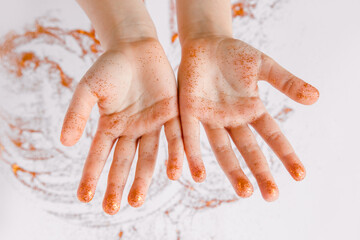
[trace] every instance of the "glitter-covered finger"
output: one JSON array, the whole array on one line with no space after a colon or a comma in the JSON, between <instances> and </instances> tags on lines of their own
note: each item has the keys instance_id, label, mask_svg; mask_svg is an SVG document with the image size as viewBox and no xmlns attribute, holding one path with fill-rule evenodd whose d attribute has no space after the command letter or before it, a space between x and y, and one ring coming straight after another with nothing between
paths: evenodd
<instances>
[{"instance_id":1,"label":"glitter-covered finger","mask_svg":"<svg viewBox=\"0 0 360 240\"><path fill-rule=\"evenodd\" d=\"M253 191L253 187L249 180L244 173L240 167L239 161L236 157L235 153L232 149L229 137L227 131L223 128L217 128L213 129L206 125L204 127L212 149L217 159L220 166L233 186L236 193L241 197L248 197L252 195Z\"/></svg>"},{"instance_id":2,"label":"glitter-covered finger","mask_svg":"<svg viewBox=\"0 0 360 240\"><path fill-rule=\"evenodd\" d=\"M89 88L86 84L80 82L76 89L64 120L60 139L62 143L66 146L71 146L75 144L81 137L92 109L96 102L97 102L97 98L92 94Z\"/></svg>"},{"instance_id":3,"label":"glitter-covered finger","mask_svg":"<svg viewBox=\"0 0 360 240\"><path fill-rule=\"evenodd\" d=\"M112 215L116 214L119 211L124 188L126 183L136 150L137 143L136 139L130 139L126 137L120 137L117 142L115 148L113 161L109 172L106 192L104 197L103 206L104 211L109 214Z\"/></svg>"},{"instance_id":4,"label":"glitter-covered finger","mask_svg":"<svg viewBox=\"0 0 360 240\"><path fill-rule=\"evenodd\" d=\"M79 200L83 202L87 202L91 201L94 195L97 183L103 168L110 152L113 144L113 140L104 134L97 132L95 136L89 151L85 164L83 171L81 180L79 186L77 195Z\"/></svg>"},{"instance_id":5,"label":"glitter-covered finger","mask_svg":"<svg viewBox=\"0 0 360 240\"><path fill-rule=\"evenodd\" d=\"M252 123L252 125L255 129L262 137L272 149L282 162L288 171L295 180L299 181L305 178L306 173L305 169L303 165L295 153L294 150L289 142L283 134L280 129L275 120L268 113L264 113L259 119Z\"/></svg>"},{"instance_id":6,"label":"glitter-covered finger","mask_svg":"<svg viewBox=\"0 0 360 240\"><path fill-rule=\"evenodd\" d=\"M230 128L229 131L230 135L234 142L244 159L245 159L246 163L256 179L263 197L267 201L273 201L277 199L279 192L272 175L271 174L270 169L265 157L256 141L255 137L247 125L244 125L233 128Z\"/></svg>"},{"instance_id":7,"label":"glitter-covered finger","mask_svg":"<svg viewBox=\"0 0 360 240\"><path fill-rule=\"evenodd\" d=\"M144 135L140 138L139 143L139 154L136 169L134 181L131 188L128 196L128 200L129 204L133 207L140 207L144 203L147 191L150 185L155 166L157 155L159 142L159 138L160 130L155 131Z\"/></svg>"},{"instance_id":8,"label":"glitter-covered finger","mask_svg":"<svg viewBox=\"0 0 360 240\"><path fill-rule=\"evenodd\" d=\"M316 88L300 79L292 74L282 67L272 59L264 54L262 56L262 63L260 71L260 79L265 80L280 91L282 92L295 101L302 104L309 105L313 104L318 100L319 96L319 92Z\"/></svg>"},{"instance_id":9,"label":"glitter-covered finger","mask_svg":"<svg viewBox=\"0 0 360 240\"><path fill-rule=\"evenodd\" d=\"M200 131L199 120L194 117L183 114L181 117L181 122L184 142L184 146L187 159L191 173L192 177L195 182L203 182L206 177L206 173L204 164L201 156L200 143Z\"/></svg>"},{"instance_id":10,"label":"glitter-covered finger","mask_svg":"<svg viewBox=\"0 0 360 240\"><path fill-rule=\"evenodd\" d=\"M172 180L176 180L180 178L182 170L184 154L184 148L183 143L180 122L180 118L176 117L165 123L164 127L168 144L168 148L169 156L167 163L167 174L168 178Z\"/></svg>"}]
</instances>

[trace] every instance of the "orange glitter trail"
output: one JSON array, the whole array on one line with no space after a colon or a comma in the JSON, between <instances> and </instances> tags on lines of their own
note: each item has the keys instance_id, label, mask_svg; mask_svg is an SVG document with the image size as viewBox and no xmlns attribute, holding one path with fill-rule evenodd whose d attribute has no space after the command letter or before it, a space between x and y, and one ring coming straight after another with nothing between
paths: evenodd
<instances>
[{"instance_id":1,"label":"orange glitter trail","mask_svg":"<svg viewBox=\"0 0 360 240\"><path fill-rule=\"evenodd\" d=\"M17 164L15 163L11 165L12 169L13 172L16 177L18 177L18 171L19 171L30 174L30 176L31 174L33 178L35 178L37 174L36 172L29 171L22 168Z\"/></svg>"},{"instance_id":2,"label":"orange glitter trail","mask_svg":"<svg viewBox=\"0 0 360 240\"><path fill-rule=\"evenodd\" d=\"M286 119L289 114L290 113L294 110L288 107L284 107L278 114L276 114L274 118L282 122L286 120Z\"/></svg>"},{"instance_id":3,"label":"orange glitter trail","mask_svg":"<svg viewBox=\"0 0 360 240\"><path fill-rule=\"evenodd\" d=\"M204 201L200 201L204 204L202 206L194 207L194 209L199 210L199 209L210 208L215 208L219 206L224 203L228 203L238 201L238 199L236 198L232 199L230 199L224 200L215 199Z\"/></svg>"},{"instance_id":4,"label":"orange glitter trail","mask_svg":"<svg viewBox=\"0 0 360 240\"><path fill-rule=\"evenodd\" d=\"M178 33L175 33L172 35L171 42L174 43L178 37Z\"/></svg>"},{"instance_id":5,"label":"orange glitter trail","mask_svg":"<svg viewBox=\"0 0 360 240\"><path fill-rule=\"evenodd\" d=\"M96 58L101 51L100 42L96 38L94 28L89 31L78 29L67 30L54 26L46 26L55 19L42 18L36 21L32 27L26 29L21 33L8 33L0 42L0 63L8 73L13 74L19 79L27 77L29 71L34 71L40 67L45 67L48 74L57 75L59 79L59 84L65 88L72 89L73 85L73 80L62 67L59 61L52 59L52 55L42 55L42 53L32 49L28 50L23 50L24 45L29 44L35 41L40 41L51 46L54 45L62 47L66 51L76 54L81 58L87 56ZM23 128L22 124L26 124L17 119L12 122L0 114L0 117L7 123L9 128L15 135L9 136L9 139L15 147L25 151L42 151L34 146L32 142L27 142L27 139L32 139L31 135L36 134L46 134L41 130ZM41 188L27 181L29 180L34 181L36 178L40 184L44 184L37 177L44 174L48 175L53 172L35 172L27 170L14 161L5 159L6 148L0 143L0 160L9 165L14 175L20 182L34 190L46 192ZM35 154L36 157L32 158L26 155L29 160L43 160L49 157L42 157L42 154ZM77 48L73 49L69 43L71 41L75 42ZM76 50L80 47L80 53ZM62 150L55 149L59 152ZM30 175L29 179L26 175ZM53 77L48 78L53 80Z\"/></svg>"},{"instance_id":6,"label":"orange glitter trail","mask_svg":"<svg viewBox=\"0 0 360 240\"><path fill-rule=\"evenodd\" d=\"M23 76L23 70L31 68L35 70L42 65L49 65L49 73L53 72L57 72L60 78L60 84L65 87L70 88L72 85L73 79L66 74L59 63L49 59L49 57L41 58L31 51L23 52L16 52L17 48L24 44L37 39L43 39L50 44L57 43L67 49L68 49L65 37L70 37L75 40L81 49L82 53L81 57L83 57L90 52L97 55L101 50L99 41L96 37L94 29L87 31L79 29L66 31L58 27L48 27L41 24L37 21L35 24L35 29L31 30L27 30L22 34L10 34L6 36L4 41L0 44L0 59L3 59L2 64L8 71L14 73L19 77ZM90 44L90 46L86 45Z\"/></svg>"},{"instance_id":7,"label":"orange glitter trail","mask_svg":"<svg viewBox=\"0 0 360 240\"><path fill-rule=\"evenodd\" d=\"M254 18L254 16L250 10L256 7L256 5L255 3L251 4L244 0L243 1L236 3L232 4L231 11L232 9L232 17L234 18L239 17L243 17L248 16L252 18Z\"/></svg>"},{"instance_id":8,"label":"orange glitter trail","mask_svg":"<svg viewBox=\"0 0 360 240\"><path fill-rule=\"evenodd\" d=\"M243 3L237 3L232 5L232 9L233 17L242 16L240 17L245 16L244 6Z\"/></svg>"}]
</instances>

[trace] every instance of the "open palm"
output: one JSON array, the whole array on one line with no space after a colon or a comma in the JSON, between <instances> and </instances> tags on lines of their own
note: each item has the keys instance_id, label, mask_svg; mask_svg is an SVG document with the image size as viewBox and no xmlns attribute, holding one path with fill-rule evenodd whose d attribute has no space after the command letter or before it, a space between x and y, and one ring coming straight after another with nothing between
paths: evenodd
<instances>
[{"instance_id":1,"label":"open palm","mask_svg":"<svg viewBox=\"0 0 360 240\"><path fill-rule=\"evenodd\" d=\"M128 201L134 208L143 204L153 174L157 153L160 131L163 124L165 127L165 131L169 146L169 156L167 171L169 178L174 180L180 177L182 164L183 150L180 122L178 115L177 90L175 78L171 67L162 48L157 40L147 39L135 42L119 43L118 48L105 52L88 71L78 85L65 117L61 137L61 142L68 146L74 145L80 138L93 107L97 103L99 107L100 115L97 131L95 135L84 167L81 181L78 190L78 198L84 202L89 202L93 198L98 180L112 147L116 143L113 160L108 178L108 185L103 204L104 211L113 215L119 210L122 194L137 147L139 142L139 154L134 181L128 196Z\"/></svg>"},{"instance_id":2,"label":"open palm","mask_svg":"<svg viewBox=\"0 0 360 240\"><path fill-rule=\"evenodd\" d=\"M253 134L248 125L252 126L262 137L277 155L295 180L302 180L305 176L305 170L290 144L280 130L274 119L268 113L259 97L257 82L263 79L297 102L304 104L312 104L318 99L319 93L315 88L296 77L284 69L269 57L245 43L231 38L201 38L187 41L182 50L182 60L178 72L179 85L180 111L185 150L193 179L199 183L206 178L205 168L201 156L200 147L199 120L203 125L217 160L239 196L247 197L252 194L253 188L250 182L242 170L233 150L228 135L231 137L257 181L264 199L268 201L274 201L278 196L278 189L272 176L266 160Z\"/></svg>"}]
</instances>

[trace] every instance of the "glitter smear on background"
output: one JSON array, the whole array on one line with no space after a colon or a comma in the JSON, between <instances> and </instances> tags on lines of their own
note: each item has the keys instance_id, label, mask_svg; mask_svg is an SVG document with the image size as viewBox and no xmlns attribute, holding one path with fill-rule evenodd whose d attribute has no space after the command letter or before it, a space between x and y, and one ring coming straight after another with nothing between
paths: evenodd
<instances>
[{"instance_id":1,"label":"glitter smear on background","mask_svg":"<svg viewBox=\"0 0 360 240\"><path fill-rule=\"evenodd\" d=\"M82 75L101 54L102 50L93 29L73 29L50 17L36 19L33 25L25 29L10 33L0 39L0 94L1 98L0 115L0 167L8 169L20 185L19 189L42 204L44 211L84 228L96 228L104 239L190 239L191 220L195 214L215 208L223 204L241 204L241 200L235 193L219 167L211 150L204 133L202 133L202 152L208 175L205 183L197 184L192 181L186 162L181 179L175 182L167 180L165 164L167 153L166 141L162 134L158 162L145 204L141 208L133 209L123 200L119 214L111 217L102 212L101 203L105 191L108 168L105 167L93 200L90 204L80 204L76 198L76 190L86 155L95 131L98 117L97 109L93 111L83 136L79 143L71 148L62 147L58 139L63 118L75 87ZM257 0L233 1L232 9L234 36L259 48L266 42L261 25L284 1L280 0L261 1ZM284 99L274 99L267 87L260 87L260 94L270 113L282 124L294 110L286 106ZM175 0L170 0L170 47L167 51L171 63L176 73L180 60L180 46L178 38L175 10ZM277 170L281 165L268 147L257 136L260 145L273 171ZM122 198L126 199L134 174L133 166ZM244 171L256 185L240 154L235 150ZM210 237L204 234L203 238Z\"/></svg>"}]
</instances>

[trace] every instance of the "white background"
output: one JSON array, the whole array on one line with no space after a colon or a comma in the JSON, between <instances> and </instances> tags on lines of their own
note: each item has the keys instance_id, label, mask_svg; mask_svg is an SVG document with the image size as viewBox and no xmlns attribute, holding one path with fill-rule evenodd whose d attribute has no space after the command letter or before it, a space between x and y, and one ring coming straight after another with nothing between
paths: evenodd
<instances>
[{"instance_id":1,"label":"white background","mask_svg":"<svg viewBox=\"0 0 360 240\"><path fill-rule=\"evenodd\" d=\"M184 239L197 239L197 234L215 239L332 239L360 239L360 159L359 155L360 143L359 139L360 131L360 32L360 1L356 0L333 1L329 0L309 0L299 1L291 0L283 6L271 25L265 25L271 47L266 53L271 56L292 72L314 85L320 90L320 99L316 104L310 107L291 104L295 112L285 125L285 132L307 168L307 178L301 183L294 182L283 169L275 176L281 192L279 199L273 203L266 203L257 191L252 198L239 204L223 205L215 209L202 212L194 217L192 225L197 227L196 232L191 229L181 234ZM8 174L1 174L10 169L0 169L0 240L27 239L31 240L54 239L102 239L101 234L92 229L87 230L47 214L33 201L24 196L18 189L16 180ZM69 14L69 23L75 19L86 22L87 18L74 1L43 1L39 0L25 1L14 0L10 2L1 0L0 9L0 36L13 29L20 29L25 25L32 22L36 17L44 15L49 9L59 9ZM167 49L169 32L168 21L163 21L169 17L167 2L158 0L152 0L148 5L158 30L160 39ZM202 220L210 218L214 221L207 221L208 225L202 225Z\"/></svg>"}]
</instances>

